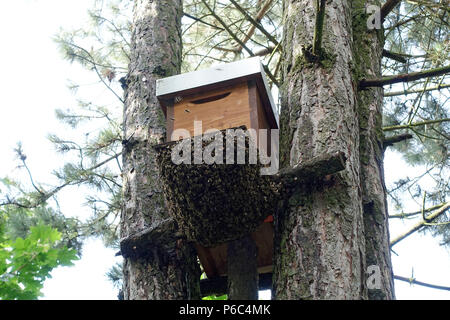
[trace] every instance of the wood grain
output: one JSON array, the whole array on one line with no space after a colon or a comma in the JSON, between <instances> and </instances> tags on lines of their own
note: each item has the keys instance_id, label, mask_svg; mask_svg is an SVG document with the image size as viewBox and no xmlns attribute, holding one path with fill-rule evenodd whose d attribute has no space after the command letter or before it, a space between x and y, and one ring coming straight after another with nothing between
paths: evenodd
<instances>
[{"instance_id":1,"label":"wood grain","mask_svg":"<svg viewBox=\"0 0 450 320\"><path fill-rule=\"evenodd\" d=\"M194 135L194 121L202 121L202 133L210 129L216 129L220 130L242 126L251 127L250 118L250 109L247 83L244 82L237 85L197 94L186 96L172 107L168 107L168 114L173 110L173 128L167 128L172 130L181 129L187 129L193 137ZM212 97L221 96L225 96L219 100L207 101ZM168 124L171 120L168 115L167 120ZM207 102L198 103L203 100Z\"/></svg>"}]
</instances>

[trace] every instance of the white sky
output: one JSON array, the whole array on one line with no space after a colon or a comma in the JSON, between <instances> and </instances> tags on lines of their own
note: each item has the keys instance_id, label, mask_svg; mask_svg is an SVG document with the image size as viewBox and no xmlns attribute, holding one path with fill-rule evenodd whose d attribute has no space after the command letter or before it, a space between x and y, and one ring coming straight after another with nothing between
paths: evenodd
<instances>
[{"instance_id":1,"label":"white sky","mask_svg":"<svg viewBox=\"0 0 450 320\"><path fill-rule=\"evenodd\" d=\"M2 73L0 80L0 156L0 176L9 175L15 177L23 175L13 166L17 165L12 150L17 141L22 141L29 165L37 181L49 181L49 173L63 164L64 158L56 155L51 144L46 139L47 134L53 132L66 132L68 128L58 123L54 115L54 109L61 108L75 107L77 98L65 87L68 79L85 80L81 83L92 83L92 76L67 62L62 60L56 45L50 38L61 28L79 27L86 19L86 12L93 0L14 0L12 1L0 1L0 26L2 43L0 50L0 69ZM46 281L44 289L45 299L116 299L118 292L106 278L105 273L119 258L114 257L114 251L103 247L99 240L91 240L86 243L82 260L78 261L74 267L58 268L52 272L53 278ZM450 262L448 250L438 246L438 240L417 233L394 247L395 252L400 256L393 255L394 273L406 277L411 275L411 269L414 268L414 276L421 281L450 286ZM396 281L396 294L398 299L450 299L450 292L429 289ZM59 197L62 208L68 215L86 216L86 209L79 206L83 199L80 191L74 188L64 191ZM407 172L408 168L397 155L388 151L385 164L387 184ZM391 225L391 238L407 229L411 222L394 221ZM97 95L108 95L105 90Z\"/></svg>"}]
</instances>

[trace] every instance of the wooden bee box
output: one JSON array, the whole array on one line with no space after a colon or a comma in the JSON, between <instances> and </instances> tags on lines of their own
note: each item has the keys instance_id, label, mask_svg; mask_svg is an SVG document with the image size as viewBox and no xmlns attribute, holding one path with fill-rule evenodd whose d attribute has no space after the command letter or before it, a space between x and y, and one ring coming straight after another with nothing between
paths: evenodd
<instances>
[{"instance_id":1,"label":"wooden bee box","mask_svg":"<svg viewBox=\"0 0 450 320\"><path fill-rule=\"evenodd\" d=\"M179 140L178 136L172 137L172 133L178 129L184 129L188 131L191 137L201 134L207 130L214 129L221 130L244 126L253 130L268 129L279 129L278 115L267 82L263 67L258 57L216 66L208 69L183 74L157 80L156 93L162 109L166 118L167 141ZM252 234L258 249L258 264L260 273L270 272L272 267L273 237L272 212L268 212L266 220ZM222 276L226 274L226 260L227 244L223 243L213 247L205 247L197 243L196 246L199 258L208 277ZM264 150L270 153L270 130L268 130L267 141L268 150ZM194 128L194 121L201 121L201 130Z\"/></svg>"},{"instance_id":2,"label":"wooden bee box","mask_svg":"<svg viewBox=\"0 0 450 320\"><path fill-rule=\"evenodd\" d=\"M212 128L220 130L244 125L255 130L262 129L279 129L278 115L269 89L263 67L258 57L235 62L226 64L199 71L187 73L157 80L156 94L166 117L167 135L167 141L172 141L171 136L173 131L177 129L186 129L194 136L194 121L202 121L202 132Z\"/></svg>"}]
</instances>

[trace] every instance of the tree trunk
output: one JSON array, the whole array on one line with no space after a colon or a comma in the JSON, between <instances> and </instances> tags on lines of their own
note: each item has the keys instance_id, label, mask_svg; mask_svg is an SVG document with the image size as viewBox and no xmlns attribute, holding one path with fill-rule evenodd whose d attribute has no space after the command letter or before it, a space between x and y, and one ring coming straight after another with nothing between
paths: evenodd
<instances>
[{"instance_id":1,"label":"tree trunk","mask_svg":"<svg viewBox=\"0 0 450 320\"><path fill-rule=\"evenodd\" d=\"M352 10L350 0L333 0L326 3L322 45L319 57L312 56L310 48L313 42L316 12L315 1L302 0L298 1L284 1L284 49L283 84L281 90L281 123L280 162L282 166L295 165L320 155L344 152L347 159L345 170L311 185L297 185L291 197L280 206L275 218L274 292L276 299L359 299L368 297L365 287L365 246L359 147L359 127L357 109L357 86L351 67L354 60L352 42Z\"/></svg>"},{"instance_id":2,"label":"tree trunk","mask_svg":"<svg viewBox=\"0 0 450 320\"><path fill-rule=\"evenodd\" d=\"M382 122L383 88L371 88L358 92L358 108L360 132L360 150L361 180L364 216L364 225L366 253L366 266L376 266L380 269L381 280L379 288L368 287L368 299L394 299L394 287L389 243L388 216L383 161L384 156ZM383 29L368 31L366 25L367 17L364 13L366 5L374 5L381 6L380 1L372 0L370 1L353 1L352 5L355 66L354 73L357 79L381 77L381 62L384 43Z\"/></svg>"},{"instance_id":3,"label":"tree trunk","mask_svg":"<svg viewBox=\"0 0 450 320\"><path fill-rule=\"evenodd\" d=\"M287 166L302 162L324 153L343 151L347 159L347 167L345 171L312 185L298 185L289 200L279 206L276 216L274 290L276 299L390 299L394 298L392 271L390 256L386 197L383 172L382 89L358 90L358 80L367 77L375 77L381 75L381 62L383 43L382 30L368 31L367 24L366 4L380 4L375 1L353 1L335 0L326 2L322 49L315 57L310 49L313 40L316 12L315 1L304 0L292 3L284 1L284 13L285 17L283 85L281 89L281 166ZM370 274L366 274L370 265L378 267L380 280L374 288L368 281Z\"/></svg>"},{"instance_id":4,"label":"tree trunk","mask_svg":"<svg viewBox=\"0 0 450 320\"><path fill-rule=\"evenodd\" d=\"M257 248L255 243L251 236L249 235L241 239L228 242L227 255L227 265L228 287L228 300L258 300L258 282L257 259Z\"/></svg>"},{"instance_id":5,"label":"tree trunk","mask_svg":"<svg viewBox=\"0 0 450 320\"><path fill-rule=\"evenodd\" d=\"M121 220L121 239L128 239L147 230L155 229L169 219L167 210L161 188L155 155L152 145L163 142L165 137L165 121L155 94L156 79L179 73L181 62L181 32L182 0L159 1L136 0L134 7L131 59L127 81L128 86L125 96L124 123L124 135L123 166L124 204ZM147 245L135 255L126 254L124 265L124 299L192 299L199 298L199 281L200 273L194 248L182 239L177 239L174 232L164 239L164 246L153 243Z\"/></svg>"}]
</instances>

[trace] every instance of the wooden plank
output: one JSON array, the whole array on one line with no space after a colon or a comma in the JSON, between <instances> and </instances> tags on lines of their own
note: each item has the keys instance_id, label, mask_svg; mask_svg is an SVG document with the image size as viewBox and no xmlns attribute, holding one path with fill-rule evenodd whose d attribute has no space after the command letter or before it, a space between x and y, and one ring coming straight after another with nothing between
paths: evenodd
<instances>
[{"instance_id":1,"label":"wooden plank","mask_svg":"<svg viewBox=\"0 0 450 320\"><path fill-rule=\"evenodd\" d=\"M208 278L212 278L220 275L220 273L217 267L218 264L215 259L210 248L206 248L198 244L195 244L195 245L199 259L202 265L203 269L208 277ZM226 246L225 249L226 251Z\"/></svg>"},{"instance_id":2,"label":"wooden plank","mask_svg":"<svg viewBox=\"0 0 450 320\"><path fill-rule=\"evenodd\" d=\"M254 80L250 80L247 82L248 88L248 97L250 109L250 128L255 129L253 130L258 130L259 128L258 119L259 121L257 103L258 105L259 94L257 90L256 83Z\"/></svg>"},{"instance_id":3,"label":"wooden plank","mask_svg":"<svg viewBox=\"0 0 450 320\"><path fill-rule=\"evenodd\" d=\"M166 126L166 140L167 142L172 141L171 138L172 133L174 129L174 109L173 105L171 105L167 107Z\"/></svg>"},{"instance_id":4,"label":"wooden plank","mask_svg":"<svg viewBox=\"0 0 450 320\"><path fill-rule=\"evenodd\" d=\"M235 86L227 87L204 93L200 93L184 97L182 100L174 105L173 124L173 130L180 129L184 129L188 130L191 136L194 136L194 121L202 121L202 132L211 129L223 130L224 129L242 126L250 127L250 108L248 102L248 89L246 83L242 83ZM216 97L222 97L219 99L215 99L209 100Z\"/></svg>"},{"instance_id":5,"label":"wooden plank","mask_svg":"<svg viewBox=\"0 0 450 320\"><path fill-rule=\"evenodd\" d=\"M208 278L212 278L220 276L225 276L227 273L227 244L223 244L215 247L205 248L198 244L196 244L197 251L199 259ZM272 260L273 254L273 223L262 223L252 235L251 235L255 242L258 250L257 264L259 273L264 273L271 272L273 268L273 264Z\"/></svg>"},{"instance_id":6,"label":"wooden plank","mask_svg":"<svg viewBox=\"0 0 450 320\"><path fill-rule=\"evenodd\" d=\"M165 115L168 107L175 98L219 89L225 86L229 86L244 83L250 80L256 81L259 94L262 99L262 103L268 115L268 119L272 128L279 128L279 121L276 106L273 100L265 73L259 57L255 57L230 63L218 65L207 69L178 75L157 80L156 85L156 94Z\"/></svg>"},{"instance_id":7,"label":"wooden plank","mask_svg":"<svg viewBox=\"0 0 450 320\"><path fill-rule=\"evenodd\" d=\"M262 74L261 77L256 78L256 83L258 88L259 96L260 94L262 104L266 113L267 119L270 127L275 129L279 128L279 118L275 103L274 102L264 74Z\"/></svg>"},{"instance_id":8,"label":"wooden plank","mask_svg":"<svg viewBox=\"0 0 450 320\"><path fill-rule=\"evenodd\" d=\"M258 264L258 268L259 272L266 272L271 271L273 252L273 234L274 236L273 227L273 223L262 223L255 232L252 233L252 237L257 245L258 251L258 258L257 256Z\"/></svg>"}]
</instances>

